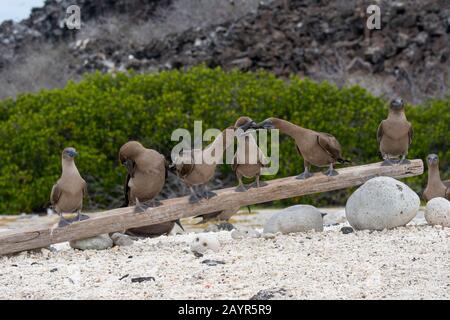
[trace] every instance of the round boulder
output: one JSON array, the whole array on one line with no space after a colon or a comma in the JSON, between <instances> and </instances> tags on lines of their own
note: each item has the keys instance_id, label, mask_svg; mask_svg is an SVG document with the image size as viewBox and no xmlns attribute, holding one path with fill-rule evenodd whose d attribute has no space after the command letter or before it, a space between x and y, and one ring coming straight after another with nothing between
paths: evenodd
<instances>
[{"instance_id":1,"label":"round boulder","mask_svg":"<svg viewBox=\"0 0 450 320\"><path fill-rule=\"evenodd\" d=\"M430 200L427 204L425 210L425 218L427 222L431 225L440 225L446 227L450 227L450 202L446 199L441 197L437 197Z\"/></svg>"},{"instance_id":2,"label":"round boulder","mask_svg":"<svg viewBox=\"0 0 450 320\"><path fill-rule=\"evenodd\" d=\"M110 248L113 246L113 240L110 238L108 234L104 234L93 237L77 240L70 241L69 243L72 248L82 250L102 250Z\"/></svg>"},{"instance_id":3,"label":"round boulder","mask_svg":"<svg viewBox=\"0 0 450 320\"><path fill-rule=\"evenodd\" d=\"M304 232L312 230L319 231L323 231L323 220L322 213L314 207L309 205L295 205L282 210L272 215L272 216L266 223L264 227L263 233L268 233L275 234L279 232L285 234L300 232Z\"/></svg>"},{"instance_id":4,"label":"round boulder","mask_svg":"<svg viewBox=\"0 0 450 320\"><path fill-rule=\"evenodd\" d=\"M405 184L397 180L390 177L376 177L366 182L353 193L347 201L345 210L347 219L351 226L358 230L378 230L389 229L405 225L415 217L420 205L420 200L417 194Z\"/></svg>"}]
</instances>

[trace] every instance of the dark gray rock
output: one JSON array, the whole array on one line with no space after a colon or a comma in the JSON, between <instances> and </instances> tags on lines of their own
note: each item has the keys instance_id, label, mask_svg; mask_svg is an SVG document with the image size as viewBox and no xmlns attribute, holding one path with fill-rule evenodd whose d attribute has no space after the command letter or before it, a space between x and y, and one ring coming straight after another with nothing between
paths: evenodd
<instances>
[{"instance_id":1,"label":"dark gray rock","mask_svg":"<svg viewBox=\"0 0 450 320\"><path fill-rule=\"evenodd\" d=\"M353 233L354 231L352 227L343 227L339 230L344 234L346 234Z\"/></svg>"},{"instance_id":2,"label":"dark gray rock","mask_svg":"<svg viewBox=\"0 0 450 320\"><path fill-rule=\"evenodd\" d=\"M250 300L273 300L286 299L287 291L283 288L279 288L281 289L269 289L261 290L249 299Z\"/></svg>"}]
</instances>

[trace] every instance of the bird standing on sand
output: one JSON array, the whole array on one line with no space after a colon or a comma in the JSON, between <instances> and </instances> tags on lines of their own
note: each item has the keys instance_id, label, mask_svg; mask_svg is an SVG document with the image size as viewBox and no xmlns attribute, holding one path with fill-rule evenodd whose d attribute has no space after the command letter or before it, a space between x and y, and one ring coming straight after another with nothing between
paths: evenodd
<instances>
[{"instance_id":1,"label":"bird standing on sand","mask_svg":"<svg viewBox=\"0 0 450 320\"><path fill-rule=\"evenodd\" d=\"M269 118L251 128L277 129L282 133L287 134L295 140L297 152L304 158L304 172L295 178L300 179L307 179L313 175L310 171L310 165L321 167L329 166L329 169L324 174L328 176L334 176L339 173L333 169L336 162L341 163L347 163L351 162L342 158L341 151L341 146L335 137L330 134L307 129L292 123L288 121L277 118Z\"/></svg>"},{"instance_id":2,"label":"bird standing on sand","mask_svg":"<svg viewBox=\"0 0 450 320\"><path fill-rule=\"evenodd\" d=\"M254 185L258 188L267 185L266 183L260 181L261 168L266 166L269 162L259 148L254 138L251 134L246 134L243 138L243 146L239 146L233 160L232 169L235 173L239 183L238 187L236 189L237 192L243 192L247 190L242 181L242 177L251 178L255 178L255 182ZM238 130L241 126L243 131L248 127L256 124L251 118L243 116L239 118L235 123L234 128Z\"/></svg>"},{"instance_id":3,"label":"bird standing on sand","mask_svg":"<svg viewBox=\"0 0 450 320\"><path fill-rule=\"evenodd\" d=\"M85 181L81 176L75 164L74 159L78 154L74 148L70 147L64 149L62 153L62 172L61 176L52 189L50 199L53 208L60 216L59 227L63 227L68 225L73 222L88 219L89 217L81 214L84 196L87 194L87 185ZM68 213L77 213L77 218L68 220L64 218L63 214Z\"/></svg>"},{"instance_id":4,"label":"bird standing on sand","mask_svg":"<svg viewBox=\"0 0 450 320\"><path fill-rule=\"evenodd\" d=\"M152 149L147 149L140 143L136 141L129 141L122 146L119 151L119 160L127 169L127 174L124 187L125 199L124 206L131 206L135 205L135 212L142 212L148 208L158 206L162 203L154 199L161 191L164 187L166 176L165 157L158 152ZM139 236L157 236L168 233L173 229L174 223L179 223L179 221L172 221L159 224L135 228L127 230L127 233Z\"/></svg>"},{"instance_id":5,"label":"bird standing on sand","mask_svg":"<svg viewBox=\"0 0 450 320\"><path fill-rule=\"evenodd\" d=\"M439 157L435 154L431 154L427 156L428 172L428 180L427 185L423 193L423 198L427 201L437 197L442 197L450 200L450 180L444 181L441 180L439 170Z\"/></svg>"},{"instance_id":6,"label":"bird standing on sand","mask_svg":"<svg viewBox=\"0 0 450 320\"><path fill-rule=\"evenodd\" d=\"M408 122L405 114L404 103L402 99L399 98L391 101L387 119L381 121L377 131L377 140L379 144L379 150L384 160L382 164L384 166L389 166L394 164L391 158L402 157L398 164L409 164L410 162L406 157L410 145L411 145L413 137L413 131L411 123Z\"/></svg>"}]
</instances>

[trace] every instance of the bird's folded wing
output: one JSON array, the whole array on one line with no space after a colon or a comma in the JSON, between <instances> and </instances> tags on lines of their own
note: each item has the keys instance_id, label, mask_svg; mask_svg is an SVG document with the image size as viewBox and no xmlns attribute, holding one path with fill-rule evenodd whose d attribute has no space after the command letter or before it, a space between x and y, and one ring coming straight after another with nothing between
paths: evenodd
<instances>
[{"instance_id":1,"label":"bird's folded wing","mask_svg":"<svg viewBox=\"0 0 450 320\"><path fill-rule=\"evenodd\" d=\"M408 133L409 141L409 145L411 145L413 138L413 128L411 124L409 122L409 129Z\"/></svg>"},{"instance_id":2,"label":"bird's folded wing","mask_svg":"<svg viewBox=\"0 0 450 320\"><path fill-rule=\"evenodd\" d=\"M191 174L195 167L195 163L183 163L179 165L177 165L177 171L179 176L183 178L184 177L189 176L187 175Z\"/></svg>"},{"instance_id":3,"label":"bird's folded wing","mask_svg":"<svg viewBox=\"0 0 450 320\"><path fill-rule=\"evenodd\" d=\"M377 139L379 145L383 136L383 122L381 122L377 130Z\"/></svg>"},{"instance_id":4,"label":"bird's folded wing","mask_svg":"<svg viewBox=\"0 0 450 320\"><path fill-rule=\"evenodd\" d=\"M340 159L341 157L341 149L340 145L334 136L331 135L326 133L319 133L317 137L317 141L321 148L327 152L331 156L335 159Z\"/></svg>"},{"instance_id":5,"label":"bird's folded wing","mask_svg":"<svg viewBox=\"0 0 450 320\"><path fill-rule=\"evenodd\" d=\"M62 191L59 187L58 184L55 184L52 189L50 199L51 204L53 205L57 203L61 195Z\"/></svg>"}]
</instances>

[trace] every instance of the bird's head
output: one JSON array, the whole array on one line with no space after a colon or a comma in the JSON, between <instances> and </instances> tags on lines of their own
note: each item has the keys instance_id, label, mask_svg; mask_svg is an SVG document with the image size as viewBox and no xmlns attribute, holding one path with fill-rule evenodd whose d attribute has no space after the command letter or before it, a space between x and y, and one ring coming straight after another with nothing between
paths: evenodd
<instances>
[{"instance_id":1,"label":"bird's head","mask_svg":"<svg viewBox=\"0 0 450 320\"><path fill-rule=\"evenodd\" d=\"M236 129L240 129L239 128L245 131L256 125L256 124L250 117L244 116L242 116L238 118L234 125L235 130Z\"/></svg>"},{"instance_id":2,"label":"bird's head","mask_svg":"<svg viewBox=\"0 0 450 320\"><path fill-rule=\"evenodd\" d=\"M63 150L62 155L63 159L69 160L73 160L78 154L74 147L68 147Z\"/></svg>"},{"instance_id":3,"label":"bird's head","mask_svg":"<svg viewBox=\"0 0 450 320\"><path fill-rule=\"evenodd\" d=\"M429 154L427 157L427 161L428 165L438 165L439 161L438 155L434 154Z\"/></svg>"},{"instance_id":4,"label":"bird's head","mask_svg":"<svg viewBox=\"0 0 450 320\"><path fill-rule=\"evenodd\" d=\"M390 109L392 110L399 111L404 109L404 103L403 99L399 98L396 98L390 102Z\"/></svg>"},{"instance_id":5,"label":"bird's head","mask_svg":"<svg viewBox=\"0 0 450 320\"><path fill-rule=\"evenodd\" d=\"M119 151L119 160L121 164L125 164L123 163L128 159L133 159L138 156L140 152L144 149L145 149L141 143L137 141L129 141L122 146Z\"/></svg>"}]
</instances>

